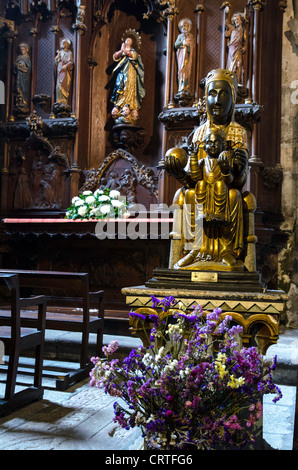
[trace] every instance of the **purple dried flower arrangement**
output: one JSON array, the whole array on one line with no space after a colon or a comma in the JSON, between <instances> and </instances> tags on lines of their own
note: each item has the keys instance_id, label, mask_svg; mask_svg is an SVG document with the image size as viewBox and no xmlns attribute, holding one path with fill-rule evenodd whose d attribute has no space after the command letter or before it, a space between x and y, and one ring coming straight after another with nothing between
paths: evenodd
<instances>
[{"instance_id":1,"label":"purple dried flower arrangement","mask_svg":"<svg viewBox=\"0 0 298 470\"><path fill-rule=\"evenodd\" d=\"M197 449L242 448L254 442L258 423L262 416L262 398L264 394L275 394L273 401L279 400L282 395L279 389L273 382L271 372L276 366L276 357L273 365L264 370L263 358L255 347L244 348L240 346L242 327L232 323L232 317L218 309L205 313L199 305L190 312L174 307L177 303L173 296L160 300L152 296L153 307L161 312L157 315L145 315L135 312L129 314L142 324L148 340L149 347L142 346L137 349L133 349L123 361L109 358L118 347L117 340L103 349L107 359L93 358L94 367L91 373L90 385L105 389L106 393L118 398L114 405L114 421L126 429L137 426L141 428L147 449L187 449L191 447Z\"/></svg>"}]
</instances>

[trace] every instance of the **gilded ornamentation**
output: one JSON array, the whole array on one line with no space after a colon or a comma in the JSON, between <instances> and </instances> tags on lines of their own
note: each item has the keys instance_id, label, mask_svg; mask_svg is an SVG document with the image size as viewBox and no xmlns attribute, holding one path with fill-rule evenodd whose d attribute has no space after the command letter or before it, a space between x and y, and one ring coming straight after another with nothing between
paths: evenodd
<instances>
[{"instance_id":1,"label":"gilded ornamentation","mask_svg":"<svg viewBox=\"0 0 298 470\"><path fill-rule=\"evenodd\" d=\"M171 19L180 12L176 6L176 0L144 0L147 7L147 12L143 16L146 20L151 16L157 16L157 21L161 22L168 18Z\"/></svg>"},{"instance_id":2,"label":"gilded ornamentation","mask_svg":"<svg viewBox=\"0 0 298 470\"><path fill-rule=\"evenodd\" d=\"M14 21L6 19L7 18L0 17L0 30L4 29L4 35L10 43L12 41L15 36L16 38L17 33L15 29L15 25Z\"/></svg>"},{"instance_id":3,"label":"gilded ornamentation","mask_svg":"<svg viewBox=\"0 0 298 470\"><path fill-rule=\"evenodd\" d=\"M78 8L75 24L72 26L74 30L79 32L79 34L84 34L87 29L87 27L84 22L85 20L86 6L82 5L79 5Z\"/></svg>"},{"instance_id":4,"label":"gilded ornamentation","mask_svg":"<svg viewBox=\"0 0 298 470\"><path fill-rule=\"evenodd\" d=\"M29 131L30 131L30 134L34 133L38 135L42 135L43 133L42 128L43 130L43 120L34 112L32 113L31 113L29 117L26 119Z\"/></svg>"},{"instance_id":5,"label":"gilded ornamentation","mask_svg":"<svg viewBox=\"0 0 298 470\"><path fill-rule=\"evenodd\" d=\"M287 7L287 0L280 0L279 2L279 6L282 11L282 12L286 12L285 11Z\"/></svg>"},{"instance_id":6,"label":"gilded ornamentation","mask_svg":"<svg viewBox=\"0 0 298 470\"><path fill-rule=\"evenodd\" d=\"M262 10L266 3L266 0L248 0L248 2L247 6L252 8L256 11L262 11Z\"/></svg>"},{"instance_id":7,"label":"gilded ornamentation","mask_svg":"<svg viewBox=\"0 0 298 470\"><path fill-rule=\"evenodd\" d=\"M197 4L197 6L195 8L194 12L197 13L201 13L205 11L205 6L202 4Z\"/></svg>"},{"instance_id":8,"label":"gilded ornamentation","mask_svg":"<svg viewBox=\"0 0 298 470\"><path fill-rule=\"evenodd\" d=\"M264 293L233 292L216 292L208 290L192 292L191 287L176 290L172 289L169 290L160 288L156 289L149 289L142 286L128 287L122 289L122 293L126 296L126 302L133 311L145 315L158 314L159 310L152 308L152 300L151 295L158 297L173 295L176 300L176 304L171 307L173 309L177 308L191 313L198 304L203 308L205 314L217 308L222 310L222 320L226 315L230 315L235 323L243 326L242 341L246 347L257 344L261 353L265 354L269 346L277 343L279 335L279 319L284 313L287 296L283 291L268 291ZM142 329L137 318L131 318L130 323L131 333L138 336L146 341L143 335ZM171 316L172 310L166 312Z\"/></svg>"}]
</instances>

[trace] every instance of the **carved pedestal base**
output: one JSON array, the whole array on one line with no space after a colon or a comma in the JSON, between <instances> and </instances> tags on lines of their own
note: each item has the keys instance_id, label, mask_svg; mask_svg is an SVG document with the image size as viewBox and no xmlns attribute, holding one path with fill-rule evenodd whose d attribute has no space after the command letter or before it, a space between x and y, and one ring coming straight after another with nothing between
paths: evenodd
<instances>
[{"instance_id":1,"label":"carved pedestal base","mask_svg":"<svg viewBox=\"0 0 298 470\"><path fill-rule=\"evenodd\" d=\"M258 272L238 271L203 271L188 269L168 269L156 268L153 272L153 277L145 283L146 287L173 289L190 289L194 291L201 290L207 290L211 289L215 291L233 291L236 289L241 292L259 292L263 291L263 287L260 282L260 276Z\"/></svg>"},{"instance_id":2,"label":"carved pedestal base","mask_svg":"<svg viewBox=\"0 0 298 470\"><path fill-rule=\"evenodd\" d=\"M68 104L64 103L56 102L53 106L53 112L56 118L69 118L71 115L71 108Z\"/></svg>"},{"instance_id":3,"label":"carved pedestal base","mask_svg":"<svg viewBox=\"0 0 298 470\"><path fill-rule=\"evenodd\" d=\"M180 289L175 288L167 289L156 289L143 286L131 287L123 288L122 292L126 297L126 302L132 310L138 313L146 314L159 313L152 306L151 294L160 299L169 296L174 296L177 302L176 308L179 308L178 303L181 302L186 309L191 311L195 305L199 304L206 311L211 311L215 308L222 308L222 316L230 315L235 323L243 326L242 342L245 347L257 346L261 354L265 355L268 347L277 342L279 335L279 319L284 310L287 298L286 294L282 291L253 292L221 291ZM135 320L135 318L131 318L131 333L138 336L143 340L141 326Z\"/></svg>"},{"instance_id":4,"label":"carved pedestal base","mask_svg":"<svg viewBox=\"0 0 298 470\"><path fill-rule=\"evenodd\" d=\"M112 133L111 137L112 143L115 148L122 149L126 150L130 152L133 152L137 149L143 146L144 142L144 138L145 136L143 128L138 126L126 123L118 124L112 127Z\"/></svg>"},{"instance_id":5,"label":"carved pedestal base","mask_svg":"<svg viewBox=\"0 0 298 470\"><path fill-rule=\"evenodd\" d=\"M27 104L19 104L14 107L13 112L14 117L18 120L23 120L30 114L30 110Z\"/></svg>"},{"instance_id":6,"label":"carved pedestal base","mask_svg":"<svg viewBox=\"0 0 298 470\"><path fill-rule=\"evenodd\" d=\"M176 101L180 104L180 106L184 107L189 105L193 99L193 95L191 92L187 91L181 91L177 93L176 93L174 97Z\"/></svg>"}]
</instances>

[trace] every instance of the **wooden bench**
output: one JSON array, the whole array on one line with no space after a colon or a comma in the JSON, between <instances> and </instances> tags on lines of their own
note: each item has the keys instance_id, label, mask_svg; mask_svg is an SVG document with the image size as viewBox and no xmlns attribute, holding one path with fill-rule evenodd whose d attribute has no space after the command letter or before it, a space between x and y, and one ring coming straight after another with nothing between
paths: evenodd
<instances>
[{"instance_id":1,"label":"wooden bench","mask_svg":"<svg viewBox=\"0 0 298 470\"><path fill-rule=\"evenodd\" d=\"M4 398L0 400L0 416L5 415L33 401L39 400L43 397L42 376L46 312L46 300L45 296L40 296L29 298L20 298L19 279L17 274L6 274L0 273L0 298L1 300L0 307L5 309L5 311L9 310L9 316L6 315L3 317L0 312L0 340L4 346L4 353L9 356ZM18 369L21 352L30 348L35 348L35 357L34 380L32 387L28 387L16 393L15 392ZM21 308L37 306L38 310L35 328L24 328L21 322Z\"/></svg>"},{"instance_id":2,"label":"wooden bench","mask_svg":"<svg viewBox=\"0 0 298 470\"><path fill-rule=\"evenodd\" d=\"M89 292L89 273L59 272L61 271L17 270L0 269L2 273L18 274L21 289L31 289L32 294L42 294L46 295L47 302L46 329L76 332L82 333L80 352L80 367L74 371L71 371L62 378L57 378L56 383L57 389L62 390L68 388L72 384L79 381L88 376L90 371L93 366L88 355L89 334L93 333L97 334L95 355L102 356L104 313L104 291ZM30 327L36 320L36 313L27 310L26 314L22 313L22 320L25 326ZM90 316L90 308L97 310L97 314Z\"/></svg>"}]
</instances>

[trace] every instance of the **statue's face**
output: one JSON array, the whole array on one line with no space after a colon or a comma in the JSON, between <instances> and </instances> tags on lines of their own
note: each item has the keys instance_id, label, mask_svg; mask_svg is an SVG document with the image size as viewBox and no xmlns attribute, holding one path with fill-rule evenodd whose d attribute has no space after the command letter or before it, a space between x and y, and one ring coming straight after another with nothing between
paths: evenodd
<instances>
[{"instance_id":1,"label":"statue's face","mask_svg":"<svg viewBox=\"0 0 298 470\"><path fill-rule=\"evenodd\" d=\"M187 32L185 33L189 32L190 28L190 26L188 22L186 21L184 21L182 25L182 32Z\"/></svg>"},{"instance_id":2,"label":"statue's face","mask_svg":"<svg viewBox=\"0 0 298 470\"><path fill-rule=\"evenodd\" d=\"M129 48L131 47L133 42L132 38L128 37L127 37L125 41L125 46Z\"/></svg>"},{"instance_id":3,"label":"statue's face","mask_svg":"<svg viewBox=\"0 0 298 470\"><path fill-rule=\"evenodd\" d=\"M233 17L233 21L236 27L239 28L241 25L241 19L240 15L236 14Z\"/></svg>"},{"instance_id":4,"label":"statue's face","mask_svg":"<svg viewBox=\"0 0 298 470\"><path fill-rule=\"evenodd\" d=\"M25 46L21 46L20 49L21 54L24 55L27 53L27 48Z\"/></svg>"},{"instance_id":5,"label":"statue's face","mask_svg":"<svg viewBox=\"0 0 298 470\"><path fill-rule=\"evenodd\" d=\"M67 40L62 40L61 43L61 48L65 49L69 49L70 46Z\"/></svg>"},{"instance_id":6,"label":"statue's face","mask_svg":"<svg viewBox=\"0 0 298 470\"><path fill-rule=\"evenodd\" d=\"M229 123L230 119L230 114L233 103L232 91L229 85L226 81L222 80L215 80L208 85L207 92L207 108L212 119L212 120L218 124L222 124Z\"/></svg>"},{"instance_id":7,"label":"statue's face","mask_svg":"<svg viewBox=\"0 0 298 470\"><path fill-rule=\"evenodd\" d=\"M215 133L210 133L206 140L205 147L205 148L208 155L214 158L218 157L221 151L222 151L223 143L221 136Z\"/></svg>"},{"instance_id":8,"label":"statue's face","mask_svg":"<svg viewBox=\"0 0 298 470\"><path fill-rule=\"evenodd\" d=\"M128 106L124 106L122 112L124 116L128 116L130 113L130 107Z\"/></svg>"}]
</instances>

